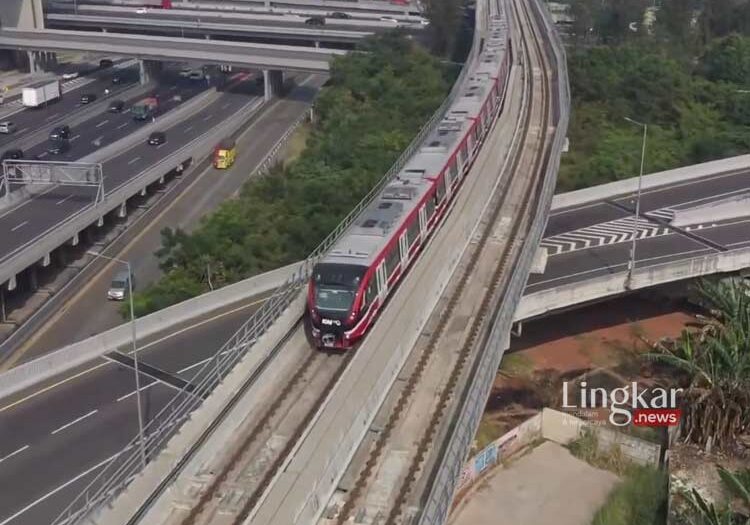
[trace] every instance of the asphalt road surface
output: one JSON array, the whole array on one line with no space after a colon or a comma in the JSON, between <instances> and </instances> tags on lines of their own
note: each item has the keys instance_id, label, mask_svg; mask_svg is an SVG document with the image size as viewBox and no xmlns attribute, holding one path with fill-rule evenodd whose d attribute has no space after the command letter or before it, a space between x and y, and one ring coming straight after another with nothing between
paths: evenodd
<instances>
[{"instance_id":1,"label":"asphalt road surface","mask_svg":"<svg viewBox=\"0 0 750 525\"><path fill-rule=\"evenodd\" d=\"M24 136L46 127L51 127L48 123L59 119L66 115L74 115L77 109L81 108L80 97L83 93L92 93L101 97L105 89L110 89L114 98L118 92L124 91L140 80L137 68L132 67L124 69L109 68L93 73L88 77L78 77L82 78L94 78L94 81L64 93L60 100L38 108L27 108L3 119L13 122L18 130L14 134L0 135L0 149ZM112 86L111 79L115 72L123 77L122 83ZM61 81L64 83L72 81Z\"/></svg>"},{"instance_id":2,"label":"asphalt road surface","mask_svg":"<svg viewBox=\"0 0 750 525\"><path fill-rule=\"evenodd\" d=\"M681 228L672 228L668 223L675 211L711 202L750 191L750 171L717 175L673 185L667 188L656 188L642 192L641 207L642 219L637 223L636 254L636 267L648 266L707 254L750 246L750 217L719 221L710 221ZM549 256L545 273L530 275L525 294L609 273L620 272L627 268L633 237L634 195L626 195L607 200L555 211L551 214L542 245L547 248Z\"/></svg>"},{"instance_id":3,"label":"asphalt road surface","mask_svg":"<svg viewBox=\"0 0 750 525\"><path fill-rule=\"evenodd\" d=\"M50 522L96 473L102 462L123 448L137 433L133 370L105 359L85 370L60 379L58 385L46 385L0 404L0 513L0 525L37 524ZM312 90L298 90L287 100L275 101L238 142L238 159L233 169L221 172L210 169L138 240L121 256L134 260L136 271L148 275L156 270L152 254L159 241L158 230L165 225L193 225L204 211L216 205L239 188L250 170L260 162L270 148L296 118L322 82L317 79L308 83ZM139 341L141 361L188 380L200 369L200 365L222 345L260 303L260 298L253 299L228 307L209 322L205 319L174 327L168 333ZM97 316L98 310L114 311L116 304L106 302L105 293L108 276L104 271L100 278L66 305L65 314L52 326L63 327L60 337L75 337L77 323L86 323L86 316ZM174 388L142 374L141 387L146 419L154 416L175 393ZM55 330L49 330L50 340L54 339ZM146 262L139 268L141 254Z\"/></svg>"},{"instance_id":4,"label":"asphalt road surface","mask_svg":"<svg viewBox=\"0 0 750 525\"><path fill-rule=\"evenodd\" d=\"M220 99L166 130L167 141L159 146L151 146L145 143L130 149L102 163L105 192L110 193L165 157L183 147L202 133L235 113L258 94L254 80L249 79L222 95ZM93 204L97 188L89 187L60 186L36 195L0 216L0 261L32 240L38 237L78 211ZM103 126L95 125L71 130L71 140L79 136L71 149L73 155L85 155L97 148L90 139L99 133L103 136ZM108 113L99 117L100 123L106 121L111 134L120 133L124 136L138 125L128 113L120 115ZM191 86L184 88L184 95L196 94L200 88ZM172 88L166 88L164 94L168 94ZM174 93L181 89L175 88Z\"/></svg>"}]
</instances>

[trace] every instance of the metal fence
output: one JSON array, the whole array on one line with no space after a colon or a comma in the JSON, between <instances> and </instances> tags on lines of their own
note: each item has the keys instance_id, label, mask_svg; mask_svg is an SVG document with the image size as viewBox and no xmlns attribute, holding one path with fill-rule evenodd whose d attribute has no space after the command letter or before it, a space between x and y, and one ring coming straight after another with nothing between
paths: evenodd
<instances>
[{"instance_id":1,"label":"metal fence","mask_svg":"<svg viewBox=\"0 0 750 525\"><path fill-rule=\"evenodd\" d=\"M478 55L478 47L475 42L454 85L445 100L418 132L411 142L381 179L324 240L316 247L293 276L270 299L265 302L196 374L198 379L179 392L149 423L144 429L146 454L148 461L154 459L180 427L242 358L250 351L254 344L295 299L307 280L315 263L325 254L357 217L373 200L384 186L396 176L429 134L434 131L449 107L458 95L469 69L467 65L473 63ZM140 472L143 466L138 435L121 452L110 460L90 483L54 521L53 525L70 525L82 522L93 510L115 499L122 491ZM258 168L266 172L274 162L277 154L292 134L291 129L271 150ZM292 126L301 125L303 117ZM263 359L270 357L265 355L258 366L263 366Z\"/></svg>"},{"instance_id":2,"label":"metal fence","mask_svg":"<svg viewBox=\"0 0 750 525\"><path fill-rule=\"evenodd\" d=\"M555 56L558 80L557 86L558 104L553 116L557 118L557 126L538 206L501 305L493 316L491 332L471 372L467 386L460 400L456 419L452 422L448 441L435 472L429 492L416 519L420 525L434 525L444 523L450 510L455 489L481 419L491 387L503 353L515 310L527 281L527 275L546 224L556 181L557 171L568 124L570 99L565 55L563 46L545 8L540 4L542 0L535 0L532 4L537 11L538 19L545 27L552 41L550 48Z\"/></svg>"}]
</instances>

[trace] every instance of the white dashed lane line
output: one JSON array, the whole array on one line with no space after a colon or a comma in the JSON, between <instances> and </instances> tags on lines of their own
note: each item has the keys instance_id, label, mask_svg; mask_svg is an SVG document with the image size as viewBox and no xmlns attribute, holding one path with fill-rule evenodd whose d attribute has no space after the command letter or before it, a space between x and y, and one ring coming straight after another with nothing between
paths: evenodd
<instances>
[{"instance_id":1,"label":"white dashed lane line","mask_svg":"<svg viewBox=\"0 0 750 525\"><path fill-rule=\"evenodd\" d=\"M132 159L126 164L131 165L140 160L141 160L141 158L140 156Z\"/></svg>"},{"instance_id":2,"label":"white dashed lane line","mask_svg":"<svg viewBox=\"0 0 750 525\"><path fill-rule=\"evenodd\" d=\"M76 424L93 415L98 412L98 409L95 409L90 412L64 425L51 432L51 435L54 435Z\"/></svg>"},{"instance_id":3,"label":"white dashed lane line","mask_svg":"<svg viewBox=\"0 0 750 525\"><path fill-rule=\"evenodd\" d=\"M0 459L0 463L1 463L6 460L11 458L31 447L28 445L24 445L24 446L20 448L1 458Z\"/></svg>"},{"instance_id":4,"label":"white dashed lane line","mask_svg":"<svg viewBox=\"0 0 750 525\"><path fill-rule=\"evenodd\" d=\"M28 224L28 220L17 225L10 230L14 232L21 228L27 224Z\"/></svg>"}]
</instances>

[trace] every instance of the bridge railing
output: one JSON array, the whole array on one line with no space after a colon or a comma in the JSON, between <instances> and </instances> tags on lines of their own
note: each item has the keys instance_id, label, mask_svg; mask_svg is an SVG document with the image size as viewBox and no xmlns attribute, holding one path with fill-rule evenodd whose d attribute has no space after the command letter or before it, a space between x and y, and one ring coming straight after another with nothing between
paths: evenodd
<instances>
[{"instance_id":1,"label":"bridge railing","mask_svg":"<svg viewBox=\"0 0 750 525\"><path fill-rule=\"evenodd\" d=\"M382 178L322 242L309 255L299 269L277 292L272 298L263 304L198 372L195 377L200 379L178 392L170 402L152 420L144 430L147 460L154 459L190 415L228 374L238 362L250 352L255 342L291 304L307 281L316 262L324 256L364 209L370 204L384 186L396 176L428 135L435 130L448 108L459 94L468 71L467 64L473 63L479 54L478 45L474 45L471 50L458 77L448 95ZM72 525L81 521L94 509L116 498L142 469L140 442L137 435L122 451L105 465L99 473L54 521L53 525ZM262 359L258 367L265 365Z\"/></svg>"},{"instance_id":2,"label":"bridge railing","mask_svg":"<svg viewBox=\"0 0 750 525\"><path fill-rule=\"evenodd\" d=\"M556 60L557 89L553 115L556 120L556 128L546 169L544 181L538 194L538 205L502 302L493 317L492 328L469 375L468 386L461 395L456 418L451 425L448 438L441 447L440 460L432 474L429 492L423 501L416 523L423 525L432 525L444 523L450 510L454 493L465 461L469 453L502 357L515 310L521 297L536 250L546 225L556 181L559 162L568 126L570 98L564 47L545 8L540 4L540 0L532 2L537 12L537 19L550 37L552 43L548 48Z\"/></svg>"}]
</instances>

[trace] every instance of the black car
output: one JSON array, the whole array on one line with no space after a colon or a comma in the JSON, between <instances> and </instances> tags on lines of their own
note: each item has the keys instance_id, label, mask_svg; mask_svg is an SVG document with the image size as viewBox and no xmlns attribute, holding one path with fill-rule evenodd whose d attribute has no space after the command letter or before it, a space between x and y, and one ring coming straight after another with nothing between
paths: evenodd
<instances>
[{"instance_id":1,"label":"black car","mask_svg":"<svg viewBox=\"0 0 750 525\"><path fill-rule=\"evenodd\" d=\"M66 152L70 149L70 145L68 140L63 139L61 140L57 140L51 141L47 151L52 155L58 155L62 154Z\"/></svg>"},{"instance_id":2,"label":"black car","mask_svg":"<svg viewBox=\"0 0 750 525\"><path fill-rule=\"evenodd\" d=\"M96 95L90 93L86 93L81 95L80 102L83 104L87 104L92 102L96 99Z\"/></svg>"},{"instance_id":3,"label":"black car","mask_svg":"<svg viewBox=\"0 0 750 525\"><path fill-rule=\"evenodd\" d=\"M148 145L160 145L166 143L166 134L163 132L152 132L148 139Z\"/></svg>"},{"instance_id":4,"label":"black car","mask_svg":"<svg viewBox=\"0 0 750 525\"><path fill-rule=\"evenodd\" d=\"M124 101L120 100L114 100L109 106L108 111L112 113L119 113L123 111L125 105Z\"/></svg>"},{"instance_id":5,"label":"black car","mask_svg":"<svg viewBox=\"0 0 750 525\"><path fill-rule=\"evenodd\" d=\"M100 68L105 69L103 68L108 68L113 66L113 61L110 59L101 59L99 63Z\"/></svg>"},{"instance_id":6,"label":"black car","mask_svg":"<svg viewBox=\"0 0 750 525\"><path fill-rule=\"evenodd\" d=\"M325 18L321 16L313 16L305 20L305 24L309 25L313 25L320 26L325 25Z\"/></svg>"},{"instance_id":7,"label":"black car","mask_svg":"<svg viewBox=\"0 0 750 525\"><path fill-rule=\"evenodd\" d=\"M61 126L54 127L50 133L49 138L52 141L68 139L70 135L70 127L67 125L61 125Z\"/></svg>"},{"instance_id":8,"label":"black car","mask_svg":"<svg viewBox=\"0 0 750 525\"><path fill-rule=\"evenodd\" d=\"M19 149L12 149L4 152L0 158L0 161L5 160L16 160L23 159L23 151Z\"/></svg>"},{"instance_id":9,"label":"black car","mask_svg":"<svg viewBox=\"0 0 750 525\"><path fill-rule=\"evenodd\" d=\"M111 80L112 84L120 84L122 81L122 77L120 74L117 74L113 75Z\"/></svg>"},{"instance_id":10,"label":"black car","mask_svg":"<svg viewBox=\"0 0 750 525\"><path fill-rule=\"evenodd\" d=\"M340 19L349 19L352 17L347 13L339 11L335 11L337 12L332 12L329 16L331 17L329 18Z\"/></svg>"}]
</instances>

